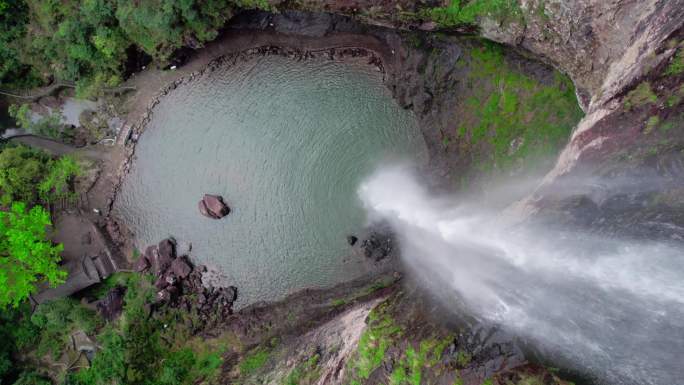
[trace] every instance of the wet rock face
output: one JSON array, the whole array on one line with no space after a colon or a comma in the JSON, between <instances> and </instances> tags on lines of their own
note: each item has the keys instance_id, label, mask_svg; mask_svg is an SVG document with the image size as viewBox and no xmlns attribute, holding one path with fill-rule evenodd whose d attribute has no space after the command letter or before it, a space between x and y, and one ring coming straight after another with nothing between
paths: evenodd
<instances>
[{"instance_id":1,"label":"wet rock face","mask_svg":"<svg viewBox=\"0 0 684 385\"><path fill-rule=\"evenodd\" d=\"M202 200L198 204L198 208L201 214L209 218L215 219L219 219L229 214L230 209L225 203L222 197L217 195L205 194Z\"/></svg>"},{"instance_id":2,"label":"wet rock face","mask_svg":"<svg viewBox=\"0 0 684 385\"><path fill-rule=\"evenodd\" d=\"M396 243L394 234L389 226L385 224L381 224L367 230L361 237L361 242L355 242L365 257L375 262L378 262L392 255L393 251L399 248L394 244Z\"/></svg>"},{"instance_id":3,"label":"wet rock face","mask_svg":"<svg viewBox=\"0 0 684 385\"><path fill-rule=\"evenodd\" d=\"M523 352L507 337L501 334L497 330L485 328L479 329L475 328L459 335L447 349L447 360L451 360L453 365L458 368L459 372L465 383L480 383L491 376L520 366L526 363Z\"/></svg>"},{"instance_id":4,"label":"wet rock face","mask_svg":"<svg viewBox=\"0 0 684 385\"><path fill-rule=\"evenodd\" d=\"M393 240L392 236L386 234L376 233L374 232L361 242L361 246L365 257L373 260L377 262L387 257L393 251Z\"/></svg>"}]
</instances>

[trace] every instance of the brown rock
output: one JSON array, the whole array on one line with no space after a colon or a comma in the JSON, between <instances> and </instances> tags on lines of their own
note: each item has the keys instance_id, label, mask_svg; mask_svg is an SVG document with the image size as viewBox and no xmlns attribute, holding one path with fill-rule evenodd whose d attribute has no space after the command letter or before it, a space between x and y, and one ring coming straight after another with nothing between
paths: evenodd
<instances>
[{"instance_id":1,"label":"brown rock","mask_svg":"<svg viewBox=\"0 0 684 385\"><path fill-rule=\"evenodd\" d=\"M143 272L150 268L150 263L146 256L147 255L141 255L136 262L135 267L135 271L139 272Z\"/></svg>"},{"instance_id":2,"label":"brown rock","mask_svg":"<svg viewBox=\"0 0 684 385\"><path fill-rule=\"evenodd\" d=\"M213 218L212 215L209 214L207 207L204 201L202 200L201 199L198 203L198 208L201 214L206 217Z\"/></svg>"},{"instance_id":3,"label":"brown rock","mask_svg":"<svg viewBox=\"0 0 684 385\"><path fill-rule=\"evenodd\" d=\"M181 279L185 279L192 272L192 268L185 258L181 257L174 260L171 265L171 270L177 277Z\"/></svg>"},{"instance_id":4,"label":"brown rock","mask_svg":"<svg viewBox=\"0 0 684 385\"><path fill-rule=\"evenodd\" d=\"M166 288L169 284L165 276L159 276L154 283L154 285L157 289L162 290Z\"/></svg>"},{"instance_id":5,"label":"brown rock","mask_svg":"<svg viewBox=\"0 0 684 385\"><path fill-rule=\"evenodd\" d=\"M171 239L165 239L160 242L157 249L157 253L153 254L157 257L155 259L151 260L155 275L161 275L170 267L172 262L175 257L175 245Z\"/></svg>"},{"instance_id":6,"label":"brown rock","mask_svg":"<svg viewBox=\"0 0 684 385\"><path fill-rule=\"evenodd\" d=\"M160 255L167 259L174 259L176 255L175 252L175 242L172 238L168 238L159 242L158 249Z\"/></svg>"},{"instance_id":7,"label":"brown rock","mask_svg":"<svg viewBox=\"0 0 684 385\"><path fill-rule=\"evenodd\" d=\"M202 215L215 219L219 219L229 214L230 209L224 202L222 197L217 195L205 194L202 200L198 205L199 210Z\"/></svg>"},{"instance_id":8,"label":"brown rock","mask_svg":"<svg viewBox=\"0 0 684 385\"><path fill-rule=\"evenodd\" d=\"M148 262L152 260L153 256L156 252L157 246L155 245L151 245L146 248L144 253L143 255L148 261Z\"/></svg>"},{"instance_id":9,"label":"brown rock","mask_svg":"<svg viewBox=\"0 0 684 385\"><path fill-rule=\"evenodd\" d=\"M167 302L171 300L171 294L166 290L162 290L157 293L157 300L160 302Z\"/></svg>"}]
</instances>

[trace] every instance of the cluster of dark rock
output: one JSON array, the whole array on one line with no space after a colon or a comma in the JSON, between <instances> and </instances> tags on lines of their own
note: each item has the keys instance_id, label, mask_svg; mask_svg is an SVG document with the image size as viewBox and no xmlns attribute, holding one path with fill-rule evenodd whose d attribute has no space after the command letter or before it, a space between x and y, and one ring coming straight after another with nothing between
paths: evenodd
<instances>
[{"instance_id":1,"label":"cluster of dark rock","mask_svg":"<svg viewBox=\"0 0 684 385\"><path fill-rule=\"evenodd\" d=\"M180 251L173 239L169 238L163 240L157 245L148 246L137 262L135 268L139 272L151 272L155 278L154 285L157 290L157 302L184 309L188 311L196 310L200 321L205 322L211 319L224 319L232 314L233 303L237 300L237 288L233 286L225 287L206 287L202 282L202 276L208 269L204 266L194 266L188 258L189 246Z\"/></svg>"},{"instance_id":2,"label":"cluster of dark rock","mask_svg":"<svg viewBox=\"0 0 684 385\"><path fill-rule=\"evenodd\" d=\"M383 226L367 230L366 233L361 236L361 239L354 235L347 236L347 241L351 246L359 249L365 257L374 261L378 262L390 256L394 250L395 238L393 234L389 228Z\"/></svg>"},{"instance_id":3,"label":"cluster of dark rock","mask_svg":"<svg viewBox=\"0 0 684 385\"><path fill-rule=\"evenodd\" d=\"M230 209L224 201L222 197L217 195L205 194L203 198L198 203L198 208L201 214L209 218L215 219L219 219L229 214L230 213Z\"/></svg>"}]
</instances>

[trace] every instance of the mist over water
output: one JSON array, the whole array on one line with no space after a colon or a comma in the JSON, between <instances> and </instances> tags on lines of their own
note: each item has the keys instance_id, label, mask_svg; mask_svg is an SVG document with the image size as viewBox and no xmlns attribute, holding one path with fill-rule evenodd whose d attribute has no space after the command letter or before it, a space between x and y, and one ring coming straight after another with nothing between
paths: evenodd
<instances>
[{"instance_id":1,"label":"mist over water","mask_svg":"<svg viewBox=\"0 0 684 385\"><path fill-rule=\"evenodd\" d=\"M397 233L401 246L402 258L410 270L438 297L461 304L454 312L466 312L480 321L497 325L525 340L560 364L586 374L601 384L684 384L684 250L672 244L611 239L584 233L517 224L513 226L496 213L478 206L476 202L459 202L453 198L432 196L406 167L391 167L378 171L359 186L359 195L372 220L388 221Z\"/></svg>"}]
</instances>

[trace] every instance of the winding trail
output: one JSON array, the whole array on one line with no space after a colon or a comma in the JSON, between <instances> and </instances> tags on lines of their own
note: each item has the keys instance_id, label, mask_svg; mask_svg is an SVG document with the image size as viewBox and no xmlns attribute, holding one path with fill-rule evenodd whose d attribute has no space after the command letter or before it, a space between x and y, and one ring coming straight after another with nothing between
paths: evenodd
<instances>
[{"instance_id":1,"label":"winding trail","mask_svg":"<svg viewBox=\"0 0 684 385\"><path fill-rule=\"evenodd\" d=\"M20 91L0 89L0 94L14 98L26 100L30 101L34 101L43 97L51 95L60 89L65 88L76 88L75 82L65 81L60 81L49 85L33 89ZM102 89L103 92L108 93L120 93L128 91L135 91L136 89L130 86L121 86L117 87L106 87Z\"/></svg>"}]
</instances>

